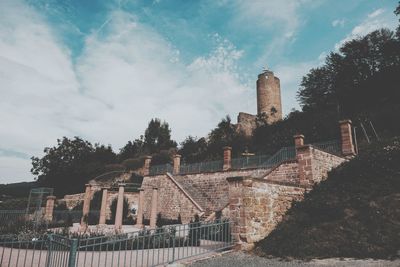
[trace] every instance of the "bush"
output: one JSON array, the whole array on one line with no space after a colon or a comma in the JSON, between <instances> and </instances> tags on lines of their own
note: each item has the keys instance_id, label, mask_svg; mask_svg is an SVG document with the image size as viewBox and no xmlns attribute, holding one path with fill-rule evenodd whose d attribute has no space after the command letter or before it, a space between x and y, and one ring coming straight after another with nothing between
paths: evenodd
<instances>
[{"instance_id":1,"label":"bush","mask_svg":"<svg viewBox=\"0 0 400 267\"><path fill-rule=\"evenodd\" d=\"M122 164L126 170L137 170L143 167L144 163L144 157L140 157L138 158L130 158L123 161Z\"/></svg>"}]
</instances>

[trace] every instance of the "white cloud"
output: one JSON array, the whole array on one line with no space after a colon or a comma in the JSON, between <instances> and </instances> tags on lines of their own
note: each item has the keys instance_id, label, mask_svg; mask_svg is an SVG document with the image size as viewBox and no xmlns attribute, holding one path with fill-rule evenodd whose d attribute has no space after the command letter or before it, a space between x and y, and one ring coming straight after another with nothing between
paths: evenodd
<instances>
[{"instance_id":1,"label":"white cloud","mask_svg":"<svg viewBox=\"0 0 400 267\"><path fill-rule=\"evenodd\" d=\"M337 19L333 21L332 22L332 26L335 27L339 26L340 27L344 27L346 20L344 19Z\"/></svg>"},{"instance_id":2,"label":"white cloud","mask_svg":"<svg viewBox=\"0 0 400 267\"><path fill-rule=\"evenodd\" d=\"M367 16L361 23L354 27L350 33L342 40L335 44L335 50L339 50L340 47L347 42L355 38L363 36L373 31L381 28L385 28L394 29L397 24L397 20L395 16L393 16L392 12L381 8L374 11L367 15Z\"/></svg>"},{"instance_id":3,"label":"white cloud","mask_svg":"<svg viewBox=\"0 0 400 267\"><path fill-rule=\"evenodd\" d=\"M305 19L301 16L302 12L300 10L305 7L311 9L319 5L323 1L300 0L296 1L292 0L268 0L270 1L259 0L249 1L245 0L235 1L235 19L237 24L241 27L257 28L259 28L265 35L265 30L268 30L274 33L272 38L267 43L263 54L259 58L255 65L265 64L271 55L279 55L284 49L286 45L294 41L301 25L303 24Z\"/></svg>"},{"instance_id":4,"label":"white cloud","mask_svg":"<svg viewBox=\"0 0 400 267\"><path fill-rule=\"evenodd\" d=\"M8 1L0 3L0 104L0 138L2 142L0 149L33 155L40 155L44 146L54 145L58 137L78 135L92 142L99 142L113 145L115 151L128 141L141 135L149 120L154 117L159 117L168 121L173 131L173 137L181 141L188 134L203 136L226 114L234 116L240 111L254 112L255 105L242 100L251 98L254 88L249 89L241 83L236 64L242 54L228 40L219 40L218 45L210 54L197 58L187 66L179 61L179 52L152 29L137 22L132 15L122 12L111 12L109 22L103 26L101 33L95 32L87 37L83 53L74 65L71 61L69 51L58 42L45 22L34 10L18 2ZM30 161L10 155L1 155L0 160L0 182L10 182L21 179L32 179L29 173Z\"/></svg>"},{"instance_id":5,"label":"white cloud","mask_svg":"<svg viewBox=\"0 0 400 267\"><path fill-rule=\"evenodd\" d=\"M317 67L323 63L324 57L321 56L316 60L307 61L303 62L289 63L277 65L274 72L276 76L280 78L281 84L281 93L283 101L283 112L286 114L290 113L291 108L300 109L299 103L297 103L296 99L296 95L303 77L309 72L311 68Z\"/></svg>"}]
</instances>

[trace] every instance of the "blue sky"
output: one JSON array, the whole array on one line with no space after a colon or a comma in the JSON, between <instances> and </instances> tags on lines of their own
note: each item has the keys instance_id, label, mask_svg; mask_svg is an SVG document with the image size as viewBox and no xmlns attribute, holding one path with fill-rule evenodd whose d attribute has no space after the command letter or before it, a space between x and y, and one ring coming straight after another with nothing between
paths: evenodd
<instances>
[{"instance_id":1,"label":"blue sky","mask_svg":"<svg viewBox=\"0 0 400 267\"><path fill-rule=\"evenodd\" d=\"M165 120L171 125L173 138L182 141L187 135L204 136L228 113L234 121L239 110L256 114L255 81L258 73L267 65L280 78L284 113L298 107L295 97L302 76L312 68L322 64L327 53L338 49L343 42L382 27L395 28L398 20L393 13L398 1L380 0L276 0L252 1L204 0L200 1L170 0L118 0L113 1L87 0L0 0L0 119L0 183L34 179L29 172L31 155L41 156L44 147L54 145L57 138L80 136L92 142L111 144L116 151L126 143L142 134L149 120L155 116Z\"/></svg>"}]
</instances>

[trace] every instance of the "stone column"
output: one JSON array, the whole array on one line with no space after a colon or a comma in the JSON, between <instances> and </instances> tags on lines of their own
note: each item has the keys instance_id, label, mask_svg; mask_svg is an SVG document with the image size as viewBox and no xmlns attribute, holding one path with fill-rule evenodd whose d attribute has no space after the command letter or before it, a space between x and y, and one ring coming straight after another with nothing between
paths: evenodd
<instances>
[{"instance_id":1,"label":"stone column","mask_svg":"<svg viewBox=\"0 0 400 267\"><path fill-rule=\"evenodd\" d=\"M312 150L312 146L308 145L304 145L302 146L296 147L296 158L298 163L299 181L300 186L308 187L312 186L313 182L313 170L312 165L313 159Z\"/></svg>"},{"instance_id":2,"label":"stone column","mask_svg":"<svg viewBox=\"0 0 400 267\"><path fill-rule=\"evenodd\" d=\"M102 194L102 199L100 213L99 221L99 225L103 225L106 224L106 212L107 212L108 188L104 186Z\"/></svg>"},{"instance_id":3,"label":"stone column","mask_svg":"<svg viewBox=\"0 0 400 267\"><path fill-rule=\"evenodd\" d=\"M158 207L158 189L157 187L153 187L152 197L151 204L150 224L150 226L151 230L152 229L156 228L157 215Z\"/></svg>"},{"instance_id":4,"label":"stone column","mask_svg":"<svg viewBox=\"0 0 400 267\"><path fill-rule=\"evenodd\" d=\"M300 147L304 145L304 135L298 134L300 135L295 135L294 137L295 145L296 149L298 147Z\"/></svg>"},{"instance_id":5,"label":"stone column","mask_svg":"<svg viewBox=\"0 0 400 267\"><path fill-rule=\"evenodd\" d=\"M232 148L228 146L227 146L223 148L223 171L231 169L231 152Z\"/></svg>"},{"instance_id":6,"label":"stone column","mask_svg":"<svg viewBox=\"0 0 400 267\"><path fill-rule=\"evenodd\" d=\"M119 188L117 200L116 214L115 217L115 229L117 230L121 230L123 221L123 210L124 192L124 188L125 184L121 184L123 183L119 184Z\"/></svg>"},{"instance_id":7,"label":"stone column","mask_svg":"<svg viewBox=\"0 0 400 267\"><path fill-rule=\"evenodd\" d=\"M82 228L86 228L87 226L87 221L89 214L90 209L91 193L91 184L86 184L85 194L84 197L82 215L81 222L81 226Z\"/></svg>"},{"instance_id":8,"label":"stone column","mask_svg":"<svg viewBox=\"0 0 400 267\"><path fill-rule=\"evenodd\" d=\"M47 198L45 212L45 220L48 221L52 221L53 217L54 204L55 202L56 197L54 196L48 196Z\"/></svg>"},{"instance_id":9,"label":"stone column","mask_svg":"<svg viewBox=\"0 0 400 267\"><path fill-rule=\"evenodd\" d=\"M252 208L254 204L251 197L251 188L253 182L251 178L247 177L229 177L227 179L229 187L228 186L229 202L229 213L230 219L233 224L232 231L232 235L236 244L236 249L243 250L250 250L254 247L254 243L251 236L255 234L252 230L251 219L255 213Z\"/></svg>"},{"instance_id":10,"label":"stone column","mask_svg":"<svg viewBox=\"0 0 400 267\"><path fill-rule=\"evenodd\" d=\"M345 156L352 156L356 155L353 142L352 129L352 124L351 120L341 120L343 121L339 121L341 134L342 150L342 154Z\"/></svg>"},{"instance_id":11,"label":"stone column","mask_svg":"<svg viewBox=\"0 0 400 267\"><path fill-rule=\"evenodd\" d=\"M152 157L150 156L146 156L145 159L143 169L143 174L144 176L148 176L149 175L149 171Z\"/></svg>"},{"instance_id":12,"label":"stone column","mask_svg":"<svg viewBox=\"0 0 400 267\"><path fill-rule=\"evenodd\" d=\"M180 172L180 167L181 155L177 154L176 153L173 157L173 174L179 174Z\"/></svg>"},{"instance_id":13,"label":"stone column","mask_svg":"<svg viewBox=\"0 0 400 267\"><path fill-rule=\"evenodd\" d=\"M141 228L143 227L143 222L144 204L144 190L145 189L141 188L139 190L139 201L138 205L137 216L136 227Z\"/></svg>"}]
</instances>

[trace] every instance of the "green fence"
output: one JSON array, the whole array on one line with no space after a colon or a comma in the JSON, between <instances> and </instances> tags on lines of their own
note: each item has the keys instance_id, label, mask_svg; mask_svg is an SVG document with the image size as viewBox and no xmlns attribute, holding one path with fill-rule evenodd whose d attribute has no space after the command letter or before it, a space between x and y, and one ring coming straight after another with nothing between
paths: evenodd
<instances>
[{"instance_id":1,"label":"green fence","mask_svg":"<svg viewBox=\"0 0 400 267\"><path fill-rule=\"evenodd\" d=\"M170 164L166 164L162 165L159 165L151 166L149 170L149 175L157 175L164 174L168 172L172 173L173 169L173 166Z\"/></svg>"},{"instance_id":2,"label":"green fence","mask_svg":"<svg viewBox=\"0 0 400 267\"><path fill-rule=\"evenodd\" d=\"M318 149L334 155L340 156L342 155L341 142L338 140L332 140L330 141L321 142L317 143L313 143L312 146Z\"/></svg>"},{"instance_id":3,"label":"green fence","mask_svg":"<svg viewBox=\"0 0 400 267\"><path fill-rule=\"evenodd\" d=\"M294 146L291 147L284 147L271 156L272 155L261 155L249 156L237 158L233 158L231 162L231 170L238 170L256 168L272 168L286 161L296 159L296 151ZM189 164L181 164L180 169L180 174L187 174L211 172L223 171L223 160L220 161L212 161ZM312 144L312 146L320 150L336 155L341 156L341 142L337 140L333 140L331 141L321 142ZM150 167L150 175L157 175L164 174L167 172L172 172L173 168L172 164L167 164L163 165L158 165Z\"/></svg>"},{"instance_id":4,"label":"green fence","mask_svg":"<svg viewBox=\"0 0 400 267\"><path fill-rule=\"evenodd\" d=\"M220 161L209 161L197 163L189 164L181 164L180 169L180 174L202 173L207 172L212 172L221 171L223 168L223 162L222 160Z\"/></svg>"},{"instance_id":5,"label":"green fence","mask_svg":"<svg viewBox=\"0 0 400 267\"><path fill-rule=\"evenodd\" d=\"M153 266L165 264L188 258L223 250L230 249L233 245L233 240L231 236L231 225L229 221L218 220L214 222L205 223L197 222L184 225L175 225L149 230L144 230L127 234L90 237L82 237L78 236L66 237L55 234L48 234L40 235L33 233L22 233L15 235L0 235L0 266L36 266L53 267L64 266L68 267L111 266Z\"/></svg>"}]
</instances>

